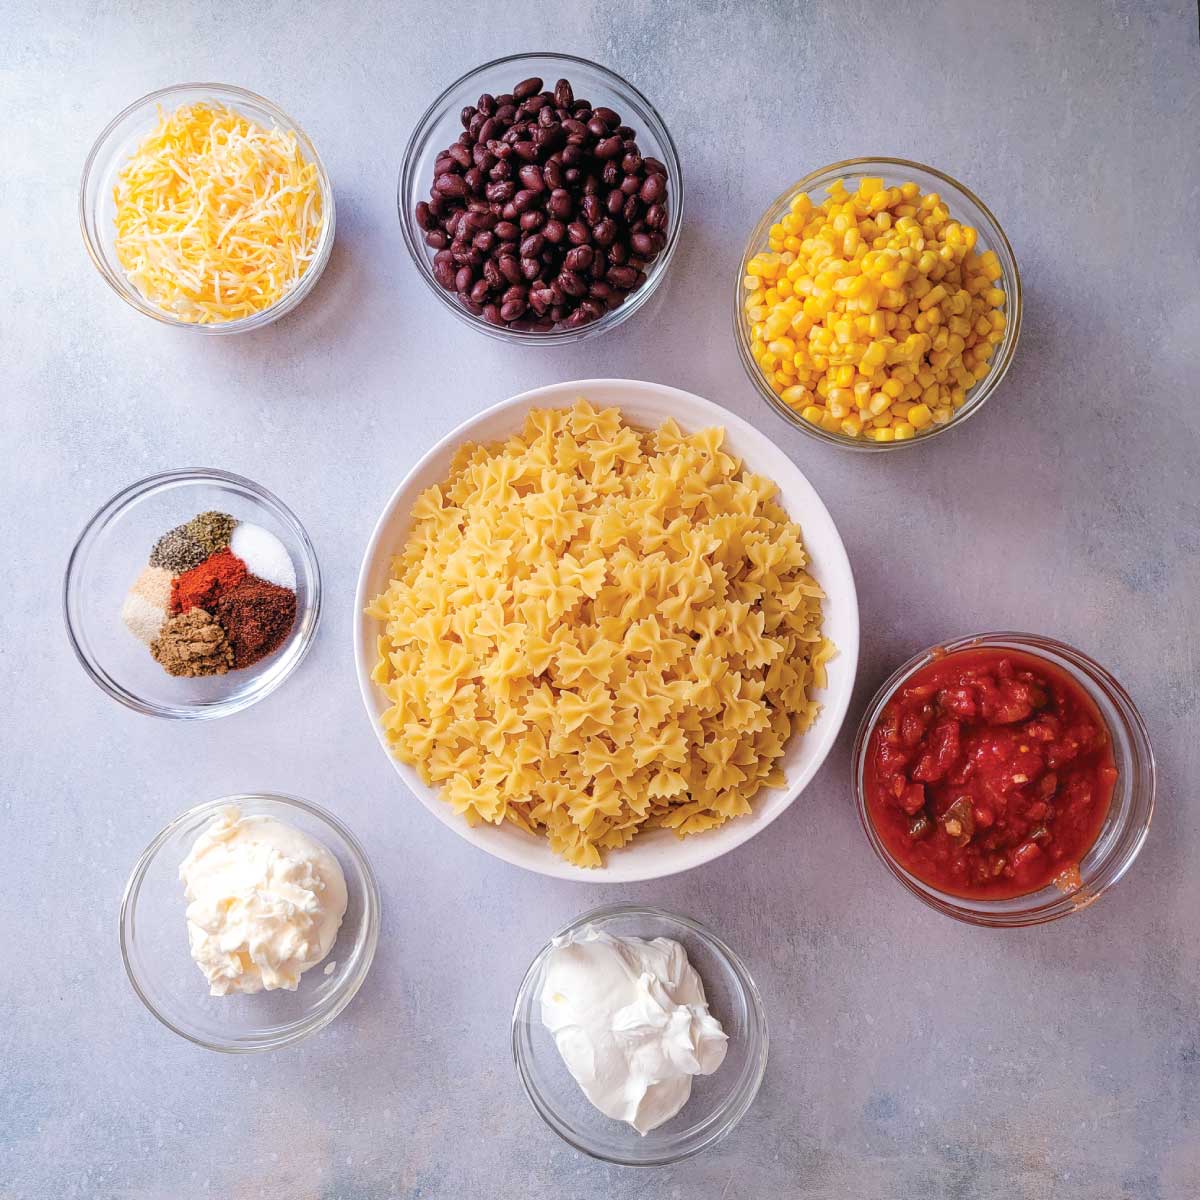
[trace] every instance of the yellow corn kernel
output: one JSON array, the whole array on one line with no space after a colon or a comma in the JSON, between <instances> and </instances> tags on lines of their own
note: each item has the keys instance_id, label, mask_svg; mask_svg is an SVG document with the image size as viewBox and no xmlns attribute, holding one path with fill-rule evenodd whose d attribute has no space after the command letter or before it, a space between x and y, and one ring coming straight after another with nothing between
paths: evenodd
<instances>
[{"instance_id":1,"label":"yellow corn kernel","mask_svg":"<svg viewBox=\"0 0 1200 1200\"><path fill-rule=\"evenodd\" d=\"M876 428L871 435L876 442L891 442L895 440L895 432L891 427Z\"/></svg>"},{"instance_id":2,"label":"yellow corn kernel","mask_svg":"<svg viewBox=\"0 0 1200 1200\"><path fill-rule=\"evenodd\" d=\"M915 429L920 429L930 424L932 417L931 411L927 404L923 403L914 406L909 410L908 417L908 421Z\"/></svg>"},{"instance_id":3,"label":"yellow corn kernel","mask_svg":"<svg viewBox=\"0 0 1200 1200\"><path fill-rule=\"evenodd\" d=\"M864 177L850 193L844 181L834 181L821 202L798 193L769 231L766 248L751 257L741 279L743 316L753 358L771 390L814 425L850 436L885 434L901 441L952 419L978 381L987 376L996 345L1004 340L1006 298L999 259L993 251L979 251L977 231L954 220L949 208L936 193L923 194L914 182L888 187L880 177Z\"/></svg>"}]
</instances>

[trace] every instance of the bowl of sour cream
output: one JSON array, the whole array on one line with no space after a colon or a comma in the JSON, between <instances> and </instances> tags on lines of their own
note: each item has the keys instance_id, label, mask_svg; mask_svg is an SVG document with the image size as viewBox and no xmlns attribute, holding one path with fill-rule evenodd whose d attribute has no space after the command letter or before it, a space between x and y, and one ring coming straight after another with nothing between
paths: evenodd
<instances>
[{"instance_id":1,"label":"bowl of sour cream","mask_svg":"<svg viewBox=\"0 0 1200 1200\"><path fill-rule=\"evenodd\" d=\"M550 1128L576 1149L601 1160L629 1166L659 1166L681 1161L721 1141L751 1106L764 1076L768 1047L767 1023L759 991L742 960L715 934L691 918L644 905L613 905L588 912L557 932L532 961L518 992L512 1022L512 1047L518 1074L532 1105Z\"/></svg>"}]
</instances>

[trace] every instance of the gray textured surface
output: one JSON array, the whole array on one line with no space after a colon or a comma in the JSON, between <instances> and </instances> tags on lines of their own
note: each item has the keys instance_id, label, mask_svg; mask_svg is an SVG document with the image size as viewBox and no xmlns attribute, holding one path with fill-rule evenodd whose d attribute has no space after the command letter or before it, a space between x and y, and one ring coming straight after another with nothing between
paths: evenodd
<instances>
[{"instance_id":1,"label":"gray textured surface","mask_svg":"<svg viewBox=\"0 0 1200 1200\"><path fill-rule=\"evenodd\" d=\"M468 5L311 4L10 6L0 33L3 273L0 787L0 1197L194 1197L830 1197L1186 1200L1200 1192L1200 907L1194 632L1200 619L1197 225L1197 17L1194 3L1045 3L744 5L740 3L543 5L519 0L479 21ZM526 1105L508 1058L507 1012L525 963L555 925L617 893L527 875L473 851L403 794L360 709L348 646L353 579L371 521L402 473L429 443L475 409L530 385L604 373L656 379L697 391L758 421L800 462L839 520L861 587L864 645L858 692L842 741L810 791L766 834L707 869L618 893L694 913L728 937L759 978L775 1035L766 1083L745 1123L715 1152L651 1176L598 1166L562 1146ZM899 660L940 637L994 627L1026 628L1068 638L1106 662L1140 702L1160 757L1160 807L1152 837L1129 879L1089 912L1047 928L996 934L960 927L907 898L872 859L846 796L847 743L866 697ZM729 334L729 284L746 231L781 185L822 162L876 151L938 164L979 191L1006 226L1023 270L1027 303L1022 343L1006 385L974 422L918 451L869 461L815 446L765 411L741 373ZM689 190L684 240L661 302L613 335L576 349L526 354L475 336L433 305L404 255L392 201L399 153L416 116L450 78L493 54L534 47L596 56L645 88L678 139ZM154 1023L127 986L116 949L116 901L135 854L187 803L255 786L295 792L335 808L365 840L385 886L385 928L374 970L358 999L331 1029L294 1050L233 1060L191 1048ZM316 542L327 582L325 623L311 657L285 687L252 711L200 727L157 722L125 712L85 680L62 635L57 589L71 541L92 509L129 480L159 469L204 463L253 475L295 507ZM79 166L101 125L137 94L188 78L229 80L262 91L300 119L319 145L338 189L339 233L331 267L314 294L292 318L246 339L208 340L159 327L117 302L85 259L74 217Z\"/></svg>"}]
</instances>

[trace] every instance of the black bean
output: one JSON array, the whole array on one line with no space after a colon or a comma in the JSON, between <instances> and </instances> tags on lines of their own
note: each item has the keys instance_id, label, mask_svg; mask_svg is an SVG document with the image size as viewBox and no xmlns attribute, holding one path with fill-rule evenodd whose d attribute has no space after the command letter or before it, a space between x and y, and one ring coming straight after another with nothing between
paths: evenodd
<instances>
[{"instance_id":1,"label":"black bean","mask_svg":"<svg viewBox=\"0 0 1200 1200\"><path fill-rule=\"evenodd\" d=\"M415 205L415 218L434 254L432 270L438 285L455 294L465 309L496 325L544 333L556 324L583 325L620 305L645 279L645 268L666 246L668 179L665 164L640 154L635 133L614 110L574 96L569 80L558 80L553 91L543 91L541 79L531 78L518 84L511 94L484 94L460 112L463 133L437 156L428 198Z\"/></svg>"},{"instance_id":2,"label":"black bean","mask_svg":"<svg viewBox=\"0 0 1200 1200\"><path fill-rule=\"evenodd\" d=\"M523 258L536 258L541 252L545 244L545 240L543 235L539 233L535 233L523 240L520 244L520 253Z\"/></svg>"},{"instance_id":3,"label":"black bean","mask_svg":"<svg viewBox=\"0 0 1200 1200\"><path fill-rule=\"evenodd\" d=\"M542 79L537 77L530 77L519 83L513 90L512 96L517 100L523 100L536 94L542 90Z\"/></svg>"},{"instance_id":4,"label":"black bean","mask_svg":"<svg viewBox=\"0 0 1200 1200\"><path fill-rule=\"evenodd\" d=\"M518 173L520 181L525 188L533 192L543 192L546 186L541 168L535 164L531 163L520 168Z\"/></svg>"},{"instance_id":5,"label":"black bean","mask_svg":"<svg viewBox=\"0 0 1200 1200\"><path fill-rule=\"evenodd\" d=\"M559 275L556 281L557 285L566 296L577 297L585 295L587 290L587 285L581 276L572 270L564 270Z\"/></svg>"},{"instance_id":6,"label":"black bean","mask_svg":"<svg viewBox=\"0 0 1200 1200\"><path fill-rule=\"evenodd\" d=\"M589 246L575 246L565 255L564 266L574 272L585 271L591 266L594 256L594 250Z\"/></svg>"},{"instance_id":7,"label":"black bean","mask_svg":"<svg viewBox=\"0 0 1200 1200\"><path fill-rule=\"evenodd\" d=\"M468 187L464 179L458 175L444 174L437 177L433 188L444 197L461 197L467 195Z\"/></svg>"},{"instance_id":8,"label":"black bean","mask_svg":"<svg viewBox=\"0 0 1200 1200\"><path fill-rule=\"evenodd\" d=\"M639 194L642 201L648 206L659 203L665 195L666 191L665 182L665 176L657 173L648 175L642 184Z\"/></svg>"},{"instance_id":9,"label":"black bean","mask_svg":"<svg viewBox=\"0 0 1200 1200\"><path fill-rule=\"evenodd\" d=\"M569 192L559 186L551 192L547 202L547 207L550 213L563 220L571 215L574 206Z\"/></svg>"},{"instance_id":10,"label":"black bean","mask_svg":"<svg viewBox=\"0 0 1200 1200\"><path fill-rule=\"evenodd\" d=\"M639 233L635 233L631 236L630 243L635 253L644 257L648 257L654 253L653 244L650 235L643 232Z\"/></svg>"}]
</instances>

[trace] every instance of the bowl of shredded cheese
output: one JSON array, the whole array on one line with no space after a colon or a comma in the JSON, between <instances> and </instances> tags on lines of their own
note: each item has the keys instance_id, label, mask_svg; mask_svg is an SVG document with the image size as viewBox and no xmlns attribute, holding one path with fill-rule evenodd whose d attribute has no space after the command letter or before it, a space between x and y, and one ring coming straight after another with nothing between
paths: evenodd
<instances>
[{"instance_id":1,"label":"bowl of shredded cheese","mask_svg":"<svg viewBox=\"0 0 1200 1200\"><path fill-rule=\"evenodd\" d=\"M334 198L328 175L310 139L290 117L266 99L242 88L199 82L160 89L136 101L115 117L98 138L84 166L79 199L80 222L88 253L110 287L131 306L161 322L209 333L243 332L270 323L295 307L314 287L330 256L335 230Z\"/></svg>"}]
</instances>

